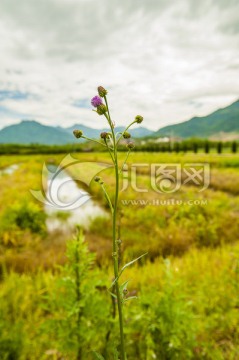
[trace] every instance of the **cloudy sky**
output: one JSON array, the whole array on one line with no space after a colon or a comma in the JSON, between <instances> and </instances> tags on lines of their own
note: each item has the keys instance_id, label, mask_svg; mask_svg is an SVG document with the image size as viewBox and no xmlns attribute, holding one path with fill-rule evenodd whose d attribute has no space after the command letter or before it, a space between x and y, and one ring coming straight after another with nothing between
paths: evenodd
<instances>
[{"instance_id":1,"label":"cloudy sky","mask_svg":"<svg viewBox=\"0 0 239 360\"><path fill-rule=\"evenodd\" d=\"M124 125L131 121L136 114L141 114L145 117L144 126L154 130L169 124L186 120L195 115L204 115L220 107L224 107L239 98L239 0L140 0L134 1L120 0L0 0L0 128L24 119L34 119L49 125L69 126L78 123L101 128L103 119L91 111L90 100L96 93L96 87L101 84L109 90L109 101L111 105L113 117L117 124Z\"/></svg>"}]
</instances>

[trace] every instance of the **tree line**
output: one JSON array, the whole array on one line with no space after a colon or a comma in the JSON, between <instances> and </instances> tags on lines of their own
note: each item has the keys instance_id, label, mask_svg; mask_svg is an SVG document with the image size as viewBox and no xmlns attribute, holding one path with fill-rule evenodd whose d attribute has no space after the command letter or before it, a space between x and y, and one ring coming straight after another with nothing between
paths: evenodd
<instances>
[{"instance_id":1,"label":"tree line","mask_svg":"<svg viewBox=\"0 0 239 360\"><path fill-rule=\"evenodd\" d=\"M196 153L200 152L209 153L211 152L220 154L224 152L229 153L238 153L239 141L229 141L225 142L219 141L214 141L198 139L190 139L179 142L157 143L150 141L143 142L137 138L134 151L161 152L165 152L184 153L191 152ZM0 155L9 154L19 154L23 155L38 154L56 154L65 153L102 151L101 147L97 145L94 145L87 143L60 145L52 145L30 144L26 145L20 144L0 144ZM126 151L125 143L119 146L119 151Z\"/></svg>"}]
</instances>

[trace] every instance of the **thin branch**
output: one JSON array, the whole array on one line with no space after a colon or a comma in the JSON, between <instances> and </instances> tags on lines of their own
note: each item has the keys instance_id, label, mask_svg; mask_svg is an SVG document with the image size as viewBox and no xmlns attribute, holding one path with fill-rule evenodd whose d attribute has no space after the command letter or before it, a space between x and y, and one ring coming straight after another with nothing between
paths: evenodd
<instances>
[{"instance_id":1,"label":"thin branch","mask_svg":"<svg viewBox=\"0 0 239 360\"><path fill-rule=\"evenodd\" d=\"M121 174L126 163L128 158L131 151L131 149L129 149L126 156L125 160L119 172L119 176Z\"/></svg>"},{"instance_id":2,"label":"thin branch","mask_svg":"<svg viewBox=\"0 0 239 360\"><path fill-rule=\"evenodd\" d=\"M84 135L82 135L81 138L83 138L87 140L92 141L99 144L103 146L107 146L101 142L98 141L87 137Z\"/></svg>"},{"instance_id":3,"label":"thin branch","mask_svg":"<svg viewBox=\"0 0 239 360\"><path fill-rule=\"evenodd\" d=\"M106 198L111 210L112 216L114 212L114 209L112 203L106 190L103 184L101 186Z\"/></svg>"},{"instance_id":4,"label":"thin branch","mask_svg":"<svg viewBox=\"0 0 239 360\"><path fill-rule=\"evenodd\" d=\"M123 133L127 131L133 124L137 122L135 119L134 121L127 126L121 134L121 135L118 139L116 143L117 146L119 142L123 136Z\"/></svg>"}]
</instances>

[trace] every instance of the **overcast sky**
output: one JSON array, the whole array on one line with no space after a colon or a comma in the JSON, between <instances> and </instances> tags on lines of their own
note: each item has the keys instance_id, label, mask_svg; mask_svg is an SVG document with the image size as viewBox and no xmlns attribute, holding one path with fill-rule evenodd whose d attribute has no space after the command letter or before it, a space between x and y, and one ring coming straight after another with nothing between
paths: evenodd
<instances>
[{"instance_id":1,"label":"overcast sky","mask_svg":"<svg viewBox=\"0 0 239 360\"><path fill-rule=\"evenodd\" d=\"M34 119L49 125L71 126L76 123L81 123L99 128L103 126L103 118L91 111L90 99L96 94L96 86L102 85L109 90L109 100L115 122L119 125L125 125L138 114L145 116L144 126L154 130L169 124L186 120L195 115L204 115L227 105L239 98L239 0L173 0L99 0L0 0L0 128L24 119Z\"/></svg>"}]
</instances>

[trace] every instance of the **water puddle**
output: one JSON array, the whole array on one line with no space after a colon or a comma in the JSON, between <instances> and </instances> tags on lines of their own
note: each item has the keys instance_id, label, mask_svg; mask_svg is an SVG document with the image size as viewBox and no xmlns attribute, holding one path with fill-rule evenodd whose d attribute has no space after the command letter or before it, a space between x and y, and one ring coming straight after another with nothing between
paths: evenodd
<instances>
[{"instance_id":1,"label":"water puddle","mask_svg":"<svg viewBox=\"0 0 239 360\"><path fill-rule=\"evenodd\" d=\"M48 232L53 232L58 231L66 233L70 233L74 230L76 225L80 225L86 229L89 228L91 221L98 217L105 217L109 215L103 208L92 199L90 194L83 189L79 187L71 177L65 170L61 170L60 174L52 180L53 173L48 174L47 187L47 199L56 199L61 206L53 206L45 203L45 211L48 216L46 223ZM52 173L56 170L56 167L51 165L49 169ZM73 206L69 206L69 204L77 204L77 207Z\"/></svg>"},{"instance_id":2,"label":"water puddle","mask_svg":"<svg viewBox=\"0 0 239 360\"><path fill-rule=\"evenodd\" d=\"M0 169L0 176L3 175L11 175L19 168L19 164L14 164L12 165L11 165L7 167Z\"/></svg>"}]
</instances>

